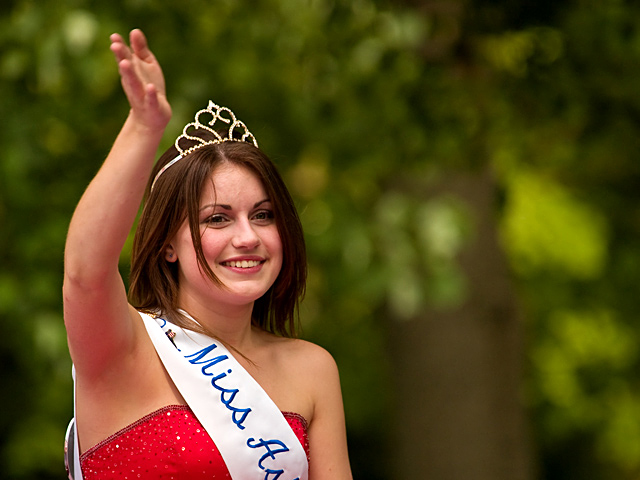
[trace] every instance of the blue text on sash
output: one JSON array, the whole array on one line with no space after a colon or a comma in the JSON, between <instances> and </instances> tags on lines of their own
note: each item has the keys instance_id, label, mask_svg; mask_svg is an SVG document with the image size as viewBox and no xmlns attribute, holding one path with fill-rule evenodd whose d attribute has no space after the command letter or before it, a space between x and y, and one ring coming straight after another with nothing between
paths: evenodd
<instances>
[{"instance_id":1,"label":"blue text on sash","mask_svg":"<svg viewBox=\"0 0 640 480\"><path fill-rule=\"evenodd\" d=\"M217 348L217 344L212 344L197 352L184 356L192 365L203 365L201 371L203 375L212 377L211 382L212 386L220 392L220 400L232 413L232 421L241 430L245 428L243 424L247 417L251 411L250 407L240 408L232 405L233 402L240 390L236 388L231 389L220 386L217 382L233 372L231 369L214 376L214 374L207 371L207 369L228 359L228 355L218 355L211 359L206 357Z\"/></svg>"}]
</instances>

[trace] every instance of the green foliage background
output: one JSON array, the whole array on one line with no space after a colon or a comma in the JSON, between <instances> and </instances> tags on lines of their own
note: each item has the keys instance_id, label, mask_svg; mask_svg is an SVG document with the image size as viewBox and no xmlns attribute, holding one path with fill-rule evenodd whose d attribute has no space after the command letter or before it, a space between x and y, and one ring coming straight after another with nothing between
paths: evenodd
<instances>
[{"instance_id":1,"label":"green foliage background","mask_svg":"<svg viewBox=\"0 0 640 480\"><path fill-rule=\"evenodd\" d=\"M446 172L491 169L500 188L496 212L526 321L528 368L522 385L532 420L542 479L636 479L640 477L640 403L638 299L640 295L640 94L636 75L640 62L640 6L627 0L498 3L494 1L393 2L348 0L114 0L106 3L83 0L18 0L0 5L0 317L2 323L0 425L1 479L63 478L62 439L72 408L70 369L61 312L62 257L66 229L76 201L105 156L127 112L108 42L108 34L142 27L164 68L174 112L165 147L209 98L232 107L254 131L263 149L280 165L299 204L309 244L311 281L302 312L306 336L334 352L342 373L355 478L390 478L388 458L377 454L384 445L394 399L384 386L391 369L384 342L389 318L409 318L428 304L447 309L464 301L465 280L456 268L455 256L473 230L473 221L453 198L444 196L425 202L395 188L405 178L422 178L435 185ZM122 271L126 275L128 254L122 253Z\"/></svg>"}]
</instances>

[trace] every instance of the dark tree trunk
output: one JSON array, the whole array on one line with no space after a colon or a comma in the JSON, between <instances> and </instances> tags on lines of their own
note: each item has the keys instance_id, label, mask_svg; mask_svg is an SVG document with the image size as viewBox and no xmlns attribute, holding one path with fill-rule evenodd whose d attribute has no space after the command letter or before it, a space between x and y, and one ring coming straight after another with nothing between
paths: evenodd
<instances>
[{"instance_id":1,"label":"dark tree trunk","mask_svg":"<svg viewBox=\"0 0 640 480\"><path fill-rule=\"evenodd\" d=\"M474 235L459 257L459 265L468 280L468 295L463 305L447 310L427 309L414 319L390 322L394 375L397 381L394 426L394 478L424 480L529 480L534 478L534 464L525 411L521 402L523 350L523 334L510 276L497 236L495 186L490 175L485 173L459 175L442 182L437 192L419 193L423 197L444 192L455 195L467 205L474 221Z\"/></svg>"}]
</instances>

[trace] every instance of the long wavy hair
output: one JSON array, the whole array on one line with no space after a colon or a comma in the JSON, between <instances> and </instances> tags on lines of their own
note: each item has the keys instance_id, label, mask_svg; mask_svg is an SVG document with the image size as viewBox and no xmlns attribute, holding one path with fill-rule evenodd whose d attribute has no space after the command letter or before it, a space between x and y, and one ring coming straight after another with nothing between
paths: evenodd
<instances>
[{"instance_id":1,"label":"long wavy hair","mask_svg":"<svg viewBox=\"0 0 640 480\"><path fill-rule=\"evenodd\" d=\"M135 233L131 263L129 300L133 306L143 312L165 316L178 325L188 329L211 335L206 329L182 314L178 304L179 278L178 274L179 262L166 262L165 250L186 218L200 269L211 281L225 288L206 261L202 248L199 221L200 200L206 183L218 165L227 162L247 168L260 179L272 204L277 228L281 239L283 254L282 267L274 283L264 295L255 301L252 313L252 323L267 331L284 337L296 337L298 333L298 306L305 293L307 271L306 250L301 223L292 198L274 164L260 149L247 142L229 141L203 147L190 154L166 170L151 189L151 183L160 169L179 154L173 145L160 158L153 170L147 187L145 204Z\"/></svg>"}]
</instances>

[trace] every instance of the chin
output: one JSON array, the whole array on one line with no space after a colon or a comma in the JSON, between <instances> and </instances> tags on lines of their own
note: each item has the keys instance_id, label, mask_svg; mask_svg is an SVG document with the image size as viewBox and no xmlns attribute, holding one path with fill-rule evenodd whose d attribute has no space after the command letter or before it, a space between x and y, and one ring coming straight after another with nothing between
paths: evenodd
<instances>
[{"instance_id":1,"label":"chin","mask_svg":"<svg viewBox=\"0 0 640 480\"><path fill-rule=\"evenodd\" d=\"M229 303L232 303L238 305L250 304L263 297L268 290L261 290L259 291L231 291L228 299Z\"/></svg>"}]
</instances>

